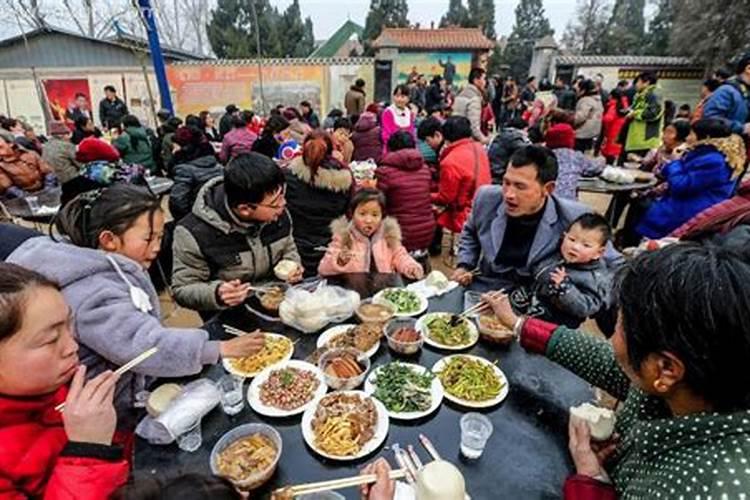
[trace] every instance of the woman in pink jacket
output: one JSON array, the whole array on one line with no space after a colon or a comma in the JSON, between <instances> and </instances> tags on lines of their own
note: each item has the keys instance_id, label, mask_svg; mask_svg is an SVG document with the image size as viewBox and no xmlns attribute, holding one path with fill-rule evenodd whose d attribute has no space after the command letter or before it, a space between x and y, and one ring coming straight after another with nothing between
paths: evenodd
<instances>
[{"instance_id":1,"label":"woman in pink jacket","mask_svg":"<svg viewBox=\"0 0 750 500\"><path fill-rule=\"evenodd\" d=\"M410 90L405 84L399 84L394 90L393 95L392 104L385 109L381 116L381 135L384 152L388 152L387 144L391 135L400 130L404 130L416 139L415 115L408 106Z\"/></svg>"},{"instance_id":2,"label":"woman in pink jacket","mask_svg":"<svg viewBox=\"0 0 750 500\"><path fill-rule=\"evenodd\" d=\"M351 221L347 221L344 217L334 220L331 226L333 237L317 270L322 277L346 273L365 273L369 272L392 273L396 272L412 279L421 279L424 274L422 267L409 254L401 242L401 230L395 218L383 217L385 209L385 197L380 191L373 189L363 189L355 194L351 202L353 212Z\"/></svg>"}]
</instances>

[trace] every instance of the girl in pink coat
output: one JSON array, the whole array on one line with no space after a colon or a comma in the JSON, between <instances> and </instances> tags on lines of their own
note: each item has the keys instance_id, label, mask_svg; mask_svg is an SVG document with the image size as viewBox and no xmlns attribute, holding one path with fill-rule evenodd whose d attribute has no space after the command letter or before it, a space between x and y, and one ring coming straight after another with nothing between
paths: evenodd
<instances>
[{"instance_id":1,"label":"girl in pink coat","mask_svg":"<svg viewBox=\"0 0 750 500\"><path fill-rule=\"evenodd\" d=\"M385 109L381 116L381 135L384 152L388 152L387 144L391 135L401 130L408 132L416 140L415 115L409 107L409 89L404 83L396 86L393 95L392 104Z\"/></svg>"},{"instance_id":2,"label":"girl in pink coat","mask_svg":"<svg viewBox=\"0 0 750 500\"><path fill-rule=\"evenodd\" d=\"M396 219L388 217L384 218L385 198L380 191L373 189L362 189L354 195L351 202L352 211L352 221L347 221L344 217L334 220L331 226L333 237L317 270L322 277L346 273L365 273L370 272L391 273L396 272L412 279L421 279L424 274L422 267L409 254L401 242L401 231Z\"/></svg>"}]
</instances>

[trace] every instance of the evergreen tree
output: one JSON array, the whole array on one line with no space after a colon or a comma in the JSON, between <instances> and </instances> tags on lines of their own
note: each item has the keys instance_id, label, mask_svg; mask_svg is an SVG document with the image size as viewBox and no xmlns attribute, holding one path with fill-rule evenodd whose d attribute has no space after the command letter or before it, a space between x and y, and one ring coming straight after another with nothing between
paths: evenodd
<instances>
[{"instance_id":1,"label":"evergreen tree","mask_svg":"<svg viewBox=\"0 0 750 500\"><path fill-rule=\"evenodd\" d=\"M366 18L365 26L362 38L366 53L372 55L371 43L380 35L384 27L409 27L408 14L408 7L407 0L371 0L370 9Z\"/></svg>"},{"instance_id":2,"label":"evergreen tree","mask_svg":"<svg viewBox=\"0 0 750 500\"><path fill-rule=\"evenodd\" d=\"M478 24L482 29L483 33L490 39L495 40L496 36L495 25L495 4L494 0L480 0L479 10L481 14L479 19L481 20Z\"/></svg>"},{"instance_id":3,"label":"evergreen tree","mask_svg":"<svg viewBox=\"0 0 750 500\"><path fill-rule=\"evenodd\" d=\"M712 71L720 67L724 67L739 55L750 50L750 42L747 36L747 28L750 24L750 0L728 0L720 2L706 3L701 0L676 0L675 11L676 15L672 29L670 41L670 55L687 56L703 64L708 71Z\"/></svg>"},{"instance_id":4,"label":"evergreen tree","mask_svg":"<svg viewBox=\"0 0 750 500\"><path fill-rule=\"evenodd\" d=\"M314 39L311 40L312 23L309 17L303 22L299 5L299 0L294 0L284 12L281 19L280 27L282 51L283 56L290 57L306 57L314 50Z\"/></svg>"},{"instance_id":5,"label":"evergreen tree","mask_svg":"<svg viewBox=\"0 0 750 500\"><path fill-rule=\"evenodd\" d=\"M510 74L519 79L526 78L533 54L533 46L539 39L555 33L545 15L542 0L521 0L515 10L515 23L506 48L503 55L504 63L510 66Z\"/></svg>"},{"instance_id":6,"label":"evergreen tree","mask_svg":"<svg viewBox=\"0 0 750 500\"><path fill-rule=\"evenodd\" d=\"M616 0L607 28L602 49L607 55L636 55L643 52L642 48L645 28L645 19L644 14L645 0Z\"/></svg>"},{"instance_id":7,"label":"evergreen tree","mask_svg":"<svg viewBox=\"0 0 750 500\"><path fill-rule=\"evenodd\" d=\"M669 54L669 46L672 29L676 13L675 11L676 3L674 0L659 0L657 13L649 24L649 28L646 37L646 44L644 48L644 53L648 55L656 55L663 56Z\"/></svg>"},{"instance_id":8,"label":"evergreen tree","mask_svg":"<svg viewBox=\"0 0 750 500\"><path fill-rule=\"evenodd\" d=\"M468 10L464 6L462 0L450 0L448 10L445 15L440 19L440 28L451 26L468 27L471 21Z\"/></svg>"},{"instance_id":9,"label":"evergreen tree","mask_svg":"<svg viewBox=\"0 0 750 500\"><path fill-rule=\"evenodd\" d=\"M284 56L279 34L279 27L281 23L281 18L277 9L272 8L268 0L218 0L216 8L211 12L211 19L207 26L208 39L215 54L220 58L253 58L258 56L256 41L256 27L259 31L262 57L280 57ZM258 22L256 26L251 1L254 5L257 11Z\"/></svg>"},{"instance_id":10,"label":"evergreen tree","mask_svg":"<svg viewBox=\"0 0 750 500\"><path fill-rule=\"evenodd\" d=\"M607 0L578 0L575 16L566 26L566 30L561 40L562 44L566 49L576 53L585 54L597 54L602 53L602 41L606 32L609 14Z\"/></svg>"}]
</instances>

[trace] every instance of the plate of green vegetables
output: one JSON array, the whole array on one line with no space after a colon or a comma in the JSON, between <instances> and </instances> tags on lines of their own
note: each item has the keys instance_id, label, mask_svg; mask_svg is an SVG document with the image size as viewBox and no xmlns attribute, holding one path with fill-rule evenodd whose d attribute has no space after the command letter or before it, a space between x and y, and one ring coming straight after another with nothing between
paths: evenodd
<instances>
[{"instance_id":1,"label":"plate of green vegetables","mask_svg":"<svg viewBox=\"0 0 750 500\"><path fill-rule=\"evenodd\" d=\"M373 302L390 304L394 308L396 317L405 317L416 316L424 312L427 308L429 304L427 299L416 292L403 288L387 288L377 293L373 298Z\"/></svg>"},{"instance_id":2,"label":"plate of green vegetables","mask_svg":"<svg viewBox=\"0 0 750 500\"><path fill-rule=\"evenodd\" d=\"M498 404L504 400L509 390L509 384L507 378L497 365L485 359L476 356L459 354L445 357L440 360L433 366L432 371L442 383L447 399L462 406L470 408L487 408Z\"/></svg>"},{"instance_id":3,"label":"plate of green vegetables","mask_svg":"<svg viewBox=\"0 0 750 500\"><path fill-rule=\"evenodd\" d=\"M439 349L456 351L467 349L476 344L479 338L479 333L474 323L470 320L466 318L458 318L458 321L452 321L454 315L450 313L440 312L425 314L416 323L415 328L423 334L426 343Z\"/></svg>"},{"instance_id":4,"label":"plate of green vegetables","mask_svg":"<svg viewBox=\"0 0 750 500\"><path fill-rule=\"evenodd\" d=\"M440 406L444 395L444 390L437 376L424 367L416 364L393 362L381 366L371 372L365 383L365 392L382 402L390 418L402 420L412 420L421 418L431 414Z\"/></svg>"}]
</instances>

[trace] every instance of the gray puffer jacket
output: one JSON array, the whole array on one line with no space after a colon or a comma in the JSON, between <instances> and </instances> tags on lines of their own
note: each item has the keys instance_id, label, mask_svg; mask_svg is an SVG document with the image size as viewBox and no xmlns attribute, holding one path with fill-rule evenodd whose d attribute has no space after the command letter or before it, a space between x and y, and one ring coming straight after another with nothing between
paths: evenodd
<instances>
[{"instance_id":1,"label":"gray puffer jacket","mask_svg":"<svg viewBox=\"0 0 750 500\"><path fill-rule=\"evenodd\" d=\"M301 262L292 234L292 220L287 210L274 222L259 224L255 223L243 224L235 220L225 202L224 177L208 180L199 192L191 214L182 219L175 228L173 246L174 265L172 282L176 300L183 306L199 311L217 311L226 307L219 303L217 296L218 286L224 281L239 280L252 283L273 278L273 267L283 259Z\"/></svg>"},{"instance_id":2,"label":"gray puffer jacket","mask_svg":"<svg viewBox=\"0 0 750 500\"><path fill-rule=\"evenodd\" d=\"M135 394L145 388L148 377L181 377L199 373L205 364L215 364L219 359L219 342L209 341L207 332L201 329L169 328L162 326L158 296L147 273L139 264L124 256L53 241L47 237L38 237L27 240L8 257L7 261L35 270L59 283L75 318L75 330L80 347L79 354L82 363L88 367L87 377L92 377L108 369L116 369L150 348L157 347L158 352L121 377L116 388L115 403L118 413L118 428L131 429L135 426L133 406ZM131 297L131 287L140 288L148 299L151 310L137 308Z\"/></svg>"},{"instance_id":3,"label":"gray puffer jacket","mask_svg":"<svg viewBox=\"0 0 750 500\"><path fill-rule=\"evenodd\" d=\"M472 136L474 140L484 143L488 143L488 138L481 132L481 119L483 104L483 93L479 88L472 84L468 84L455 98L453 105L453 115L466 117L471 123Z\"/></svg>"},{"instance_id":4,"label":"gray puffer jacket","mask_svg":"<svg viewBox=\"0 0 750 500\"><path fill-rule=\"evenodd\" d=\"M545 320L575 328L587 318L594 316L603 308L608 307L612 284L612 272L607 266L603 259L598 259L589 263L581 264L571 264L564 261L560 253L541 263L535 275L534 294L538 301L539 310L530 314L540 317ZM563 268L567 275L559 287L552 283L551 274L558 268Z\"/></svg>"}]
</instances>

